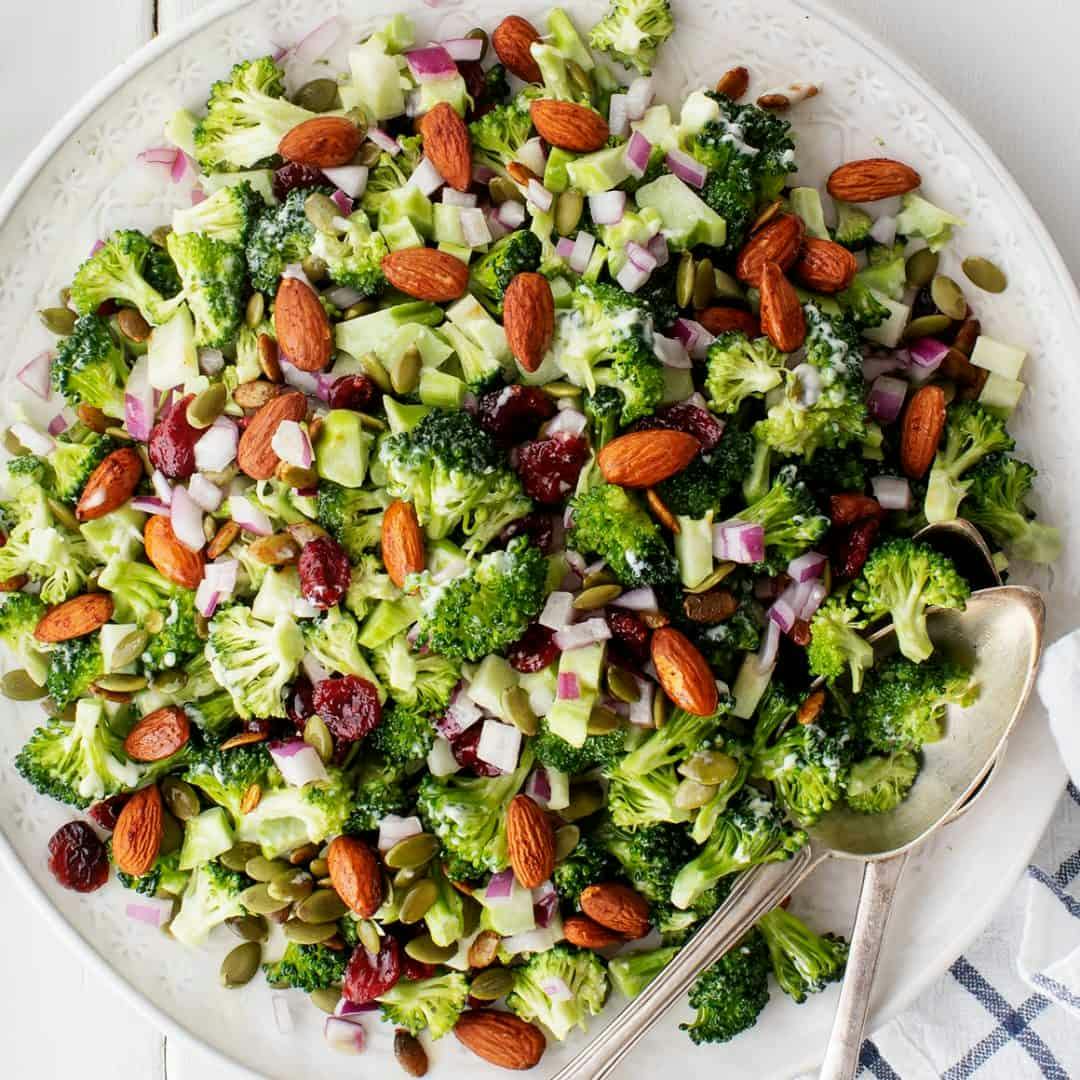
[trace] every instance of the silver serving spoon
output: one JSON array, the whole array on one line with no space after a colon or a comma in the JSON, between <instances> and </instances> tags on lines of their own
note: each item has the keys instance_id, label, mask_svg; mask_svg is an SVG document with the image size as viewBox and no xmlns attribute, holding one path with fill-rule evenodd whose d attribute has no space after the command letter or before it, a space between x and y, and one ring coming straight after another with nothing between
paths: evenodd
<instances>
[{"instance_id":1,"label":"silver serving spoon","mask_svg":"<svg viewBox=\"0 0 1080 1080\"><path fill-rule=\"evenodd\" d=\"M853 934L849 968L856 977L845 981L838 1010L845 1036L826 1062L825 1077L853 1076L879 948L892 898L906 854L956 815L986 776L1028 699L1041 653L1045 605L1036 589L1005 585L974 593L963 612L937 609L928 616L929 631L937 649L968 661L981 688L979 700L966 710L949 709L947 737L925 749L923 770L908 799L889 815L857 815L841 809L829 813L811 832L809 843L787 862L763 864L742 875L725 902L653 981L552 1080L602 1080L668 1008L681 998L698 973L732 948L761 916L774 907L823 861L833 857L865 862L859 921L868 929ZM895 648L891 627L875 634L875 648L882 656Z\"/></svg>"}]
</instances>

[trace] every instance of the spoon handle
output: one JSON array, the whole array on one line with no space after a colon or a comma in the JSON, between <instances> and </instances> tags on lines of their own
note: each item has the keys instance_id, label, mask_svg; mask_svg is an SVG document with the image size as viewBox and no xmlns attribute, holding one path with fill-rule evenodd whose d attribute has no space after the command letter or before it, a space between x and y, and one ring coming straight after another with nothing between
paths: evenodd
<instances>
[{"instance_id":1,"label":"spoon handle","mask_svg":"<svg viewBox=\"0 0 1080 1080\"><path fill-rule=\"evenodd\" d=\"M744 874L725 902L651 983L574 1059L554 1076L551 1080L598 1080L607 1075L636 1043L684 993L699 973L735 945L757 920L790 893L821 860L808 844L789 861L761 865Z\"/></svg>"},{"instance_id":2,"label":"spoon handle","mask_svg":"<svg viewBox=\"0 0 1080 1080\"><path fill-rule=\"evenodd\" d=\"M872 987L896 889L909 855L905 852L891 858L868 862L865 866L846 969L828 1046L820 1074L820 1080L853 1080L859 1070L859 1058L871 997Z\"/></svg>"}]
</instances>

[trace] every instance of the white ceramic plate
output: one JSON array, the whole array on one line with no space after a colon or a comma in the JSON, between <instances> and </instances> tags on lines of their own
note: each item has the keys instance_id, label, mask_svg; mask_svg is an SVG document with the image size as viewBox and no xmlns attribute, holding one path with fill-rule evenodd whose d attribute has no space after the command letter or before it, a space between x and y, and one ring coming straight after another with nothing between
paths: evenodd
<instances>
[{"instance_id":1,"label":"white ceramic plate","mask_svg":"<svg viewBox=\"0 0 1080 1080\"><path fill-rule=\"evenodd\" d=\"M847 158L889 154L920 169L928 196L969 221L944 266L959 279L958 255L988 255L1007 271L1011 285L1004 297L973 299L986 331L1031 350L1024 377L1031 386L1013 424L1021 452L1039 466L1041 505L1070 536L1080 511L1074 464L1080 457L1080 428L1072 411L1080 398L1080 369L1074 355L1080 336L1080 301L1060 257L1025 197L990 150L934 91L886 49L817 4L792 0L676 0L678 30L662 55L661 98L674 102L738 62L751 68L754 92L797 79L819 83L823 94L792 112L800 138L801 183L819 184L829 167ZM33 311L51 304L94 241L119 225L154 227L190 198L186 185L171 186L158 170L134 164L137 152L160 143L163 124L178 106L198 107L233 62L294 43L328 16L340 13L358 32L373 29L379 5L350 0L260 0L240 8L233 2L146 48L93 92L44 140L0 200L0 347L9 379L22 363L50 344ZM261 983L235 993L217 988L217 965L230 943L227 936L194 954L123 915L124 892L116 884L87 898L59 889L46 869L46 840L70 812L33 793L14 772L10 761L41 714L9 705L0 730L0 846L8 871L86 961L101 969L165 1030L184 1033L263 1075L284 1079L317 1072L322 1077L394 1075L390 1030L372 1019L370 1051L360 1060L335 1055L320 1039L321 1017L299 993L274 994ZM912 861L898 900L877 985L877 1019L900 1010L953 960L986 923L1026 863L1048 821L1065 779L1039 706L1032 704L985 799ZM696 1048L677 1030L674 1011L634 1052L617 1075L658 1075L675 1055L683 1076L785 1077L819 1062L835 999L835 989L798 1008L778 992L755 1029L726 1047ZM822 871L801 890L796 904L820 929L848 930L858 883L857 868L838 864ZM422 40L455 36L478 24L491 27L508 11L503 0L447 0L434 8L411 0L385 7L414 13ZM1048 589L1051 639L1066 628L1077 599L1077 552L1070 546L1054 572L1027 579ZM446 1079L498 1075L447 1038L432 1048L433 1075ZM567 3L583 27L600 13L600 3ZM542 1070L553 1073L578 1043L547 1053ZM545 8L530 0L516 10L539 21Z\"/></svg>"}]
</instances>

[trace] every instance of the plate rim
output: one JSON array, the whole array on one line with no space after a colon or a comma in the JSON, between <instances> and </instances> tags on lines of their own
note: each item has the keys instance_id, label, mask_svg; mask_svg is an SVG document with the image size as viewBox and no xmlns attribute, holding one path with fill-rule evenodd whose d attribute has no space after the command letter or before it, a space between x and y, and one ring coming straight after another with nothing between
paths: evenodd
<instances>
[{"instance_id":1,"label":"plate rim","mask_svg":"<svg viewBox=\"0 0 1080 1080\"><path fill-rule=\"evenodd\" d=\"M969 146L1012 199L1024 223L1031 231L1067 299L1072 322L1080 328L1080 290L1044 221L1006 165L963 112L950 102L917 68L876 35L822 0L787 0L793 8L800 9L868 50L909 85L919 98L932 105ZM217 0L202 11L141 47L117 68L105 75L56 121L28 155L0 193L0 226L5 222L46 165L90 115L156 59L221 18L241 10L256 0ZM259 1080L263 1075L211 1043L156 1005L106 960L95 945L71 925L26 868L4 833L0 830L0 862L52 930L78 958L106 980L131 1007L158 1026L164 1036L175 1037L231 1065L241 1075ZM1016 851L1008 872L999 876L999 887L985 897L964 933L957 936L959 956L988 925L1017 881L1049 824L1062 793L1067 773L1058 759L1059 786L1044 784L1037 787L1053 795L1032 819L1040 823L1029 847ZM929 965L924 973L873 1015L868 1036L906 1008L948 968ZM821 1061L821 1053L816 1053L798 1068L812 1068Z\"/></svg>"}]
</instances>

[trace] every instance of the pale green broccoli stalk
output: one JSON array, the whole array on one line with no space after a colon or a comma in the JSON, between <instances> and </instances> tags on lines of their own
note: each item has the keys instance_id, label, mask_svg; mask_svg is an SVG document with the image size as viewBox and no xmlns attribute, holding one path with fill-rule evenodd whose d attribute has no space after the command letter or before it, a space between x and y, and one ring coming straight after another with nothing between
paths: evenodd
<instances>
[{"instance_id":1,"label":"pale green broccoli stalk","mask_svg":"<svg viewBox=\"0 0 1080 1080\"><path fill-rule=\"evenodd\" d=\"M173 211L172 228L174 233L200 233L212 239L232 245L244 245L259 216L265 208L265 202L246 180L238 184L225 186L201 202L189 207Z\"/></svg>"},{"instance_id":2,"label":"pale green broccoli stalk","mask_svg":"<svg viewBox=\"0 0 1080 1080\"><path fill-rule=\"evenodd\" d=\"M170 935L190 948L203 945L212 930L234 917L247 914L239 896L251 882L241 873L232 871L216 861L211 861L195 867L181 898L179 910L169 924Z\"/></svg>"},{"instance_id":3,"label":"pale green broccoli stalk","mask_svg":"<svg viewBox=\"0 0 1080 1080\"><path fill-rule=\"evenodd\" d=\"M452 972L420 980L400 979L393 988L375 999L380 1003L382 1018L394 1026L403 1028L415 1036L426 1029L433 1039L439 1039L453 1028L468 999L468 982L461 973Z\"/></svg>"},{"instance_id":4,"label":"pale green broccoli stalk","mask_svg":"<svg viewBox=\"0 0 1080 1080\"><path fill-rule=\"evenodd\" d=\"M438 653L414 650L408 641L407 634L403 632L372 651L372 661L379 679L395 702L407 708L432 713L445 709L460 678L460 664Z\"/></svg>"},{"instance_id":5,"label":"pale green broccoli stalk","mask_svg":"<svg viewBox=\"0 0 1080 1080\"><path fill-rule=\"evenodd\" d=\"M365 554L352 563L352 570L349 587L344 601L345 607L361 622L370 612L374 604L380 600L400 600L401 592L386 573L380 559L375 554ZM320 490L328 483L324 481L320 485Z\"/></svg>"},{"instance_id":6,"label":"pale green broccoli stalk","mask_svg":"<svg viewBox=\"0 0 1080 1080\"><path fill-rule=\"evenodd\" d=\"M135 230L118 230L78 268L71 286L71 302L81 316L91 315L107 300L122 302L136 308L152 326L167 321L175 307L175 302L165 300L159 292L149 284L144 275L153 246L146 236Z\"/></svg>"},{"instance_id":7,"label":"pale green broccoli stalk","mask_svg":"<svg viewBox=\"0 0 1080 1080\"><path fill-rule=\"evenodd\" d=\"M467 935L463 895L450 883L437 858L430 864L429 875L438 889L436 902L429 908L424 917L429 935L437 946L450 947Z\"/></svg>"},{"instance_id":8,"label":"pale green broccoli stalk","mask_svg":"<svg viewBox=\"0 0 1080 1080\"><path fill-rule=\"evenodd\" d=\"M470 291L495 315L502 316L503 298L507 287L518 273L536 271L540 266L542 247L540 240L531 231L519 230L499 239L487 253L472 265L470 272ZM489 114L476 123L484 123L493 114Z\"/></svg>"},{"instance_id":9,"label":"pale green broccoli stalk","mask_svg":"<svg viewBox=\"0 0 1080 1080\"><path fill-rule=\"evenodd\" d=\"M266 208L258 218L250 234L245 249L245 258L253 287L271 295L275 294L283 271L288 264L301 261L309 255L315 238L315 229L305 214L305 201L312 192L311 188L293 188L279 206Z\"/></svg>"},{"instance_id":10,"label":"pale green broccoli stalk","mask_svg":"<svg viewBox=\"0 0 1080 1080\"><path fill-rule=\"evenodd\" d=\"M604 965L593 952L560 943L549 950L532 955L525 964L514 969L514 987L507 998L507 1006L523 1020L539 1022L560 1041L564 1041L575 1027L585 1031L587 1016L599 1014L609 991Z\"/></svg>"},{"instance_id":11,"label":"pale green broccoli stalk","mask_svg":"<svg viewBox=\"0 0 1080 1080\"><path fill-rule=\"evenodd\" d=\"M878 298L869 286L857 277L850 286L835 296L848 324L855 330L861 333L879 326L889 318L890 311Z\"/></svg>"},{"instance_id":12,"label":"pale green broccoli stalk","mask_svg":"<svg viewBox=\"0 0 1080 1080\"><path fill-rule=\"evenodd\" d=\"M588 40L591 47L610 53L615 60L627 66L632 66L645 75L651 71L657 50L674 32L675 25L669 0L615 0L605 16L591 29Z\"/></svg>"},{"instance_id":13,"label":"pale green broccoli stalk","mask_svg":"<svg viewBox=\"0 0 1080 1080\"><path fill-rule=\"evenodd\" d=\"M520 93L507 104L497 106L469 124L473 158L475 164L489 168L503 176L507 175L506 168L530 136L532 128L529 97Z\"/></svg>"},{"instance_id":14,"label":"pale green broccoli stalk","mask_svg":"<svg viewBox=\"0 0 1080 1080\"><path fill-rule=\"evenodd\" d=\"M679 950L679 946L667 946L650 950L627 953L621 953L608 962L608 973L615 988L627 998L632 999L639 995L675 956Z\"/></svg>"},{"instance_id":15,"label":"pale green broccoli stalk","mask_svg":"<svg viewBox=\"0 0 1080 1080\"><path fill-rule=\"evenodd\" d=\"M612 820L618 827L632 830L655 825L664 822L675 823L688 822L691 818L691 812L677 805L676 798L680 779L673 766L669 765L642 776L630 776L616 766L608 770L608 810Z\"/></svg>"},{"instance_id":16,"label":"pale green broccoli stalk","mask_svg":"<svg viewBox=\"0 0 1080 1080\"><path fill-rule=\"evenodd\" d=\"M566 58L556 45L538 41L530 46L530 52L540 71L543 88L543 96L559 100L570 101L585 105L591 105L591 87L577 82L570 76Z\"/></svg>"},{"instance_id":17,"label":"pale green broccoli stalk","mask_svg":"<svg viewBox=\"0 0 1080 1080\"><path fill-rule=\"evenodd\" d=\"M707 717L687 712L680 708L675 708L663 727L650 732L622 760L618 768L627 776L642 776L664 766L676 764L690 757L695 751L709 746L716 735L721 723L721 716L730 709L730 701L724 701L716 712Z\"/></svg>"},{"instance_id":18,"label":"pale green broccoli stalk","mask_svg":"<svg viewBox=\"0 0 1080 1080\"><path fill-rule=\"evenodd\" d=\"M1003 454L994 454L984 459L972 472L965 507L965 516L990 535L994 541L1006 548L1011 556L1038 563L1052 563L1060 557L1063 543L1060 531L1035 520L1025 501L1032 487L1037 472L1031 465Z\"/></svg>"},{"instance_id":19,"label":"pale green broccoli stalk","mask_svg":"<svg viewBox=\"0 0 1080 1080\"><path fill-rule=\"evenodd\" d=\"M778 351L767 338L763 337L751 342L745 334L734 331L720 334L708 350L707 371L705 387L710 407L717 413L735 413L744 400L753 395L763 395L781 384L786 356Z\"/></svg>"},{"instance_id":20,"label":"pale green broccoli stalk","mask_svg":"<svg viewBox=\"0 0 1080 1080\"><path fill-rule=\"evenodd\" d=\"M811 640L807 650L807 657L811 673L835 682L846 670L850 675L852 689L856 694L861 690L864 673L873 666L874 656L873 647L859 634L868 625L857 609L848 603L844 595L832 594L811 619Z\"/></svg>"},{"instance_id":21,"label":"pale green broccoli stalk","mask_svg":"<svg viewBox=\"0 0 1080 1080\"><path fill-rule=\"evenodd\" d=\"M805 483L799 479L796 466L788 465L779 470L771 487L765 496L739 512L737 521L761 524L765 529L764 545L780 558L789 560L808 550L823 537L829 526L828 518L818 512L817 504Z\"/></svg>"},{"instance_id":22,"label":"pale green broccoli stalk","mask_svg":"<svg viewBox=\"0 0 1080 1080\"><path fill-rule=\"evenodd\" d=\"M168 236L167 248L175 263L183 285L182 297L187 303L195 321L195 342L198 347L220 348L233 342L243 321L246 281L243 249L239 245L229 244L199 233L173 233Z\"/></svg>"},{"instance_id":23,"label":"pale green broccoli stalk","mask_svg":"<svg viewBox=\"0 0 1080 1080\"><path fill-rule=\"evenodd\" d=\"M60 438L48 458L53 477L52 492L58 500L69 505L76 504L90 476L97 467L119 444L111 437L90 432L80 440Z\"/></svg>"},{"instance_id":24,"label":"pale green broccoli stalk","mask_svg":"<svg viewBox=\"0 0 1080 1080\"><path fill-rule=\"evenodd\" d=\"M335 232L317 231L311 249L312 256L323 259L332 282L358 291L363 298L375 296L384 288L385 281L381 266L382 261L389 251L381 234L372 230L366 212L359 208L347 218L334 219Z\"/></svg>"},{"instance_id":25,"label":"pale green broccoli stalk","mask_svg":"<svg viewBox=\"0 0 1080 1080\"><path fill-rule=\"evenodd\" d=\"M752 739L752 749L755 754L759 753L772 742L773 737L795 717L800 703L800 698L775 678L770 683L756 710L755 724Z\"/></svg>"},{"instance_id":26,"label":"pale green broccoli stalk","mask_svg":"<svg viewBox=\"0 0 1080 1080\"><path fill-rule=\"evenodd\" d=\"M849 772L845 794L845 799L849 808L859 813L874 814L890 812L906 799L920 771L920 762L915 753L905 750L886 755L873 755L855 763Z\"/></svg>"},{"instance_id":27,"label":"pale green broccoli stalk","mask_svg":"<svg viewBox=\"0 0 1080 1080\"><path fill-rule=\"evenodd\" d=\"M49 653L34 635L34 631L48 608L39 596L17 591L4 594L0 599L0 639L14 655L33 680L39 685L44 685L49 661Z\"/></svg>"},{"instance_id":28,"label":"pale green broccoli stalk","mask_svg":"<svg viewBox=\"0 0 1080 1080\"><path fill-rule=\"evenodd\" d=\"M355 617L335 606L326 610L315 618L302 623L302 632L305 647L329 672L357 676L377 685L379 681L359 646L359 627Z\"/></svg>"},{"instance_id":29,"label":"pale green broccoli stalk","mask_svg":"<svg viewBox=\"0 0 1080 1080\"><path fill-rule=\"evenodd\" d=\"M72 408L82 403L98 408L112 418L122 418L124 414L124 390L129 370L124 351L111 333L107 321L94 314L87 314L77 320L72 335L62 340L51 366L51 383Z\"/></svg>"},{"instance_id":30,"label":"pale green broccoli stalk","mask_svg":"<svg viewBox=\"0 0 1080 1080\"><path fill-rule=\"evenodd\" d=\"M898 234L908 238L920 238L925 239L931 251L938 252L948 244L951 239L953 226L964 226L966 222L931 203L916 192L909 192L902 197L900 213L897 217L896 225Z\"/></svg>"},{"instance_id":31,"label":"pale green broccoli stalk","mask_svg":"<svg viewBox=\"0 0 1080 1080\"><path fill-rule=\"evenodd\" d=\"M783 907L777 907L760 919L756 925L766 941L771 958L774 974L781 989L798 1003L804 1002L809 994L823 991L829 983L839 981L843 976L849 949L847 941L831 934L819 935Z\"/></svg>"},{"instance_id":32,"label":"pale green broccoli stalk","mask_svg":"<svg viewBox=\"0 0 1080 1080\"><path fill-rule=\"evenodd\" d=\"M843 733L835 734L816 724L797 724L783 733L773 745L755 754L752 775L772 782L777 798L794 820L805 827L813 825L841 799L851 756L848 736Z\"/></svg>"}]
</instances>

